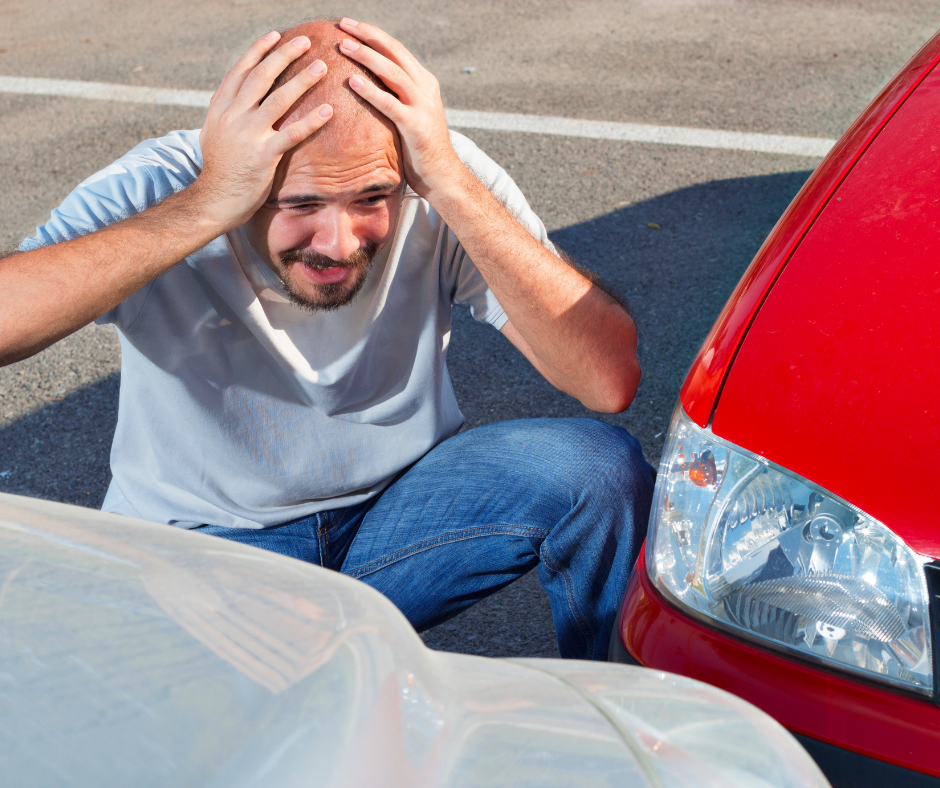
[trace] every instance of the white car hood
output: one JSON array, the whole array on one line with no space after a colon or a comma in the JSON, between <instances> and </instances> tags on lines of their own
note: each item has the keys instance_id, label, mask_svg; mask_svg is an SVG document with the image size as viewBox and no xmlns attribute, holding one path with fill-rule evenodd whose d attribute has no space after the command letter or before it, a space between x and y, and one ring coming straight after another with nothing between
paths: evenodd
<instances>
[{"instance_id":1,"label":"white car hood","mask_svg":"<svg viewBox=\"0 0 940 788\"><path fill-rule=\"evenodd\" d=\"M0 494L0 771L7 786L136 786L271 786L660 786L826 786L823 776L790 735L763 713L733 696L689 679L639 668L559 660L498 660L429 651L395 606L363 583L291 559L216 538L85 509Z\"/></svg>"}]
</instances>

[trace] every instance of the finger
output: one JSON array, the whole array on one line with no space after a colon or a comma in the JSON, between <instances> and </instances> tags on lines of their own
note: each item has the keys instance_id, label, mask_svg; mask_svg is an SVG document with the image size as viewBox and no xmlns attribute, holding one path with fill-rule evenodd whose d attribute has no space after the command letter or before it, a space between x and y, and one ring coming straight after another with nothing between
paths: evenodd
<instances>
[{"instance_id":1,"label":"finger","mask_svg":"<svg viewBox=\"0 0 940 788\"><path fill-rule=\"evenodd\" d=\"M287 43L277 48L249 72L244 81L233 104L245 110L258 105L268 92L276 79L288 65L309 49L311 45L310 39L305 36L298 36Z\"/></svg>"},{"instance_id":2,"label":"finger","mask_svg":"<svg viewBox=\"0 0 940 788\"><path fill-rule=\"evenodd\" d=\"M243 83L247 74L260 63L280 39L280 34L276 31L272 31L254 42L224 77L212 100L227 105L234 99Z\"/></svg>"},{"instance_id":3,"label":"finger","mask_svg":"<svg viewBox=\"0 0 940 788\"><path fill-rule=\"evenodd\" d=\"M322 78L327 72L327 65L321 60L316 60L284 85L271 93L261 104L259 117L268 127L284 116L299 98Z\"/></svg>"},{"instance_id":4,"label":"finger","mask_svg":"<svg viewBox=\"0 0 940 788\"><path fill-rule=\"evenodd\" d=\"M400 123L404 118L404 106L397 98L379 88L372 82L355 75L348 79L349 87L380 112L387 117L400 128Z\"/></svg>"},{"instance_id":5,"label":"finger","mask_svg":"<svg viewBox=\"0 0 940 788\"><path fill-rule=\"evenodd\" d=\"M308 113L296 121L283 127L275 134L270 143L275 153L282 154L294 147L307 138L314 132L328 122L334 112L330 104L323 104L315 110Z\"/></svg>"},{"instance_id":6,"label":"finger","mask_svg":"<svg viewBox=\"0 0 940 788\"><path fill-rule=\"evenodd\" d=\"M339 24L341 29L348 34L354 36L374 50L388 58L400 66L414 79L425 69L409 50L398 41L377 27L366 23L356 21L345 17Z\"/></svg>"},{"instance_id":7,"label":"finger","mask_svg":"<svg viewBox=\"0 0 940 788\"><path fill-rule=\"evenodd\" d=\"M226 72L221 81L215 90L210 98L210 104L215 101L222 91L226 83L230 76L228 71Z\"/></svg>"},{"instance_id":8,"label":"finger","mask_svg":"<svg viewBox=\"0 0 940 788\"><path fill-rule=\"evenodd\" d=\"M409 97L413 95L415 87L415 81L396 63L367 46L362 45L352 40L344 39L340 45L340 49L343 54L362 65L376 75L383 83L397 94L405 99L406 103L410 103Z\"/></svg>"}]
</instances>

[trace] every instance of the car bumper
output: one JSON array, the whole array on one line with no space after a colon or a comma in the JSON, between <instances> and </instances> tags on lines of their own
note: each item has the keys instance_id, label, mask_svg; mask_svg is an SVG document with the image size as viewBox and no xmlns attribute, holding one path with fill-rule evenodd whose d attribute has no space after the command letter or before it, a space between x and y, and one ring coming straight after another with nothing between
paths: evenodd
<instances>
[{"instance_id":1,"label":"car bumper","mask_svg":"<svg viewBox=\"0 0 940 788\"><path fill-rule=\"evenodd\" d=\"M611 660L638 664L691 677L728 691L761 708L793 733L816 760L834 786L940 786L940 707L930 702L788 658L729 635L686 614L666 600L650 581L642 553L624 599L610 651Z\"/></svg>"}]
</instances>

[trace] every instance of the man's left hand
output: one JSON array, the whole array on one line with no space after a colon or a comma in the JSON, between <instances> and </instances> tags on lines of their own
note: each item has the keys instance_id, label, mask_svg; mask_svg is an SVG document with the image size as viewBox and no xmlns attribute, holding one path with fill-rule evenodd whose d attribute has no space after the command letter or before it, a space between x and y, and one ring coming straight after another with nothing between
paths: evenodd
<instances>
[{"instance_id":1,"label":"man's left hand","mask_svg":"<svg viewBox=\"0 0 940 788\"><path fill-rule=\"evenodd\" d=\"M342 41L340 51L375 74L397 97L359 76L350 76L349 87L396 125L401 139L406 179L416 193L430 203L452 231L508 315L501 333L524 354L550 383L577 398L591 410L621 413L631 403L640 379L635 325L626 310L614 299L533 237L463 165L451 144L438 82L401 43L374 26L343 19L339 27L352 38Z\"/></svg>"},{"instance_id":2,"label":"man's left hand","mask_svg":"<svg viewBox=\"0 0 940 788\"><path fill-rule=\"evenodd\" d=\"M406 181L417 194L433 203L433 193L438 186L453 180L456 174L465 171L451 144L438 80L398 41L375 26L345 18L340 23L341 30L354 38L343 40L339 51L375 74L396 96L382 90L371 82L358 76L349 78L349 87L394 123L401 137Z\"/></svg>"}]
</instances>

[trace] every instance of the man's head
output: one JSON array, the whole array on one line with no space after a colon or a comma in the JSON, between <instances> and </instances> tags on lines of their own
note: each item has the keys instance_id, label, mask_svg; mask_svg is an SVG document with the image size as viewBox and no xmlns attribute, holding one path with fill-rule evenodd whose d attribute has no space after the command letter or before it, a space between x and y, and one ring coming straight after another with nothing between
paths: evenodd
<instances>
[{"instance_id":1,"label":"man's head","mask_svg":"<svg viewBox=\"0 0 940 788\"><path fill-rule=\"evenodd\" d=\"M364 285L373 256L391 237L397 218L403 181L399 138L393 124L348 88L347 79L354 73L381 85L375 76L337 51L344 35L333 22L318 21L300 24L283 32L283 43L303 34L311 40L311 49L292 63L275 83L272 92L316 60L325 61L328 70L325 76L288 110L279 125L288 124L325 103L333 106L333 117L318 131L283 157L279 165L269 199L247 224L251 245L282 280L295 303L314 309L334 309L349 303Z\"/></svg>"}]
</instances>

